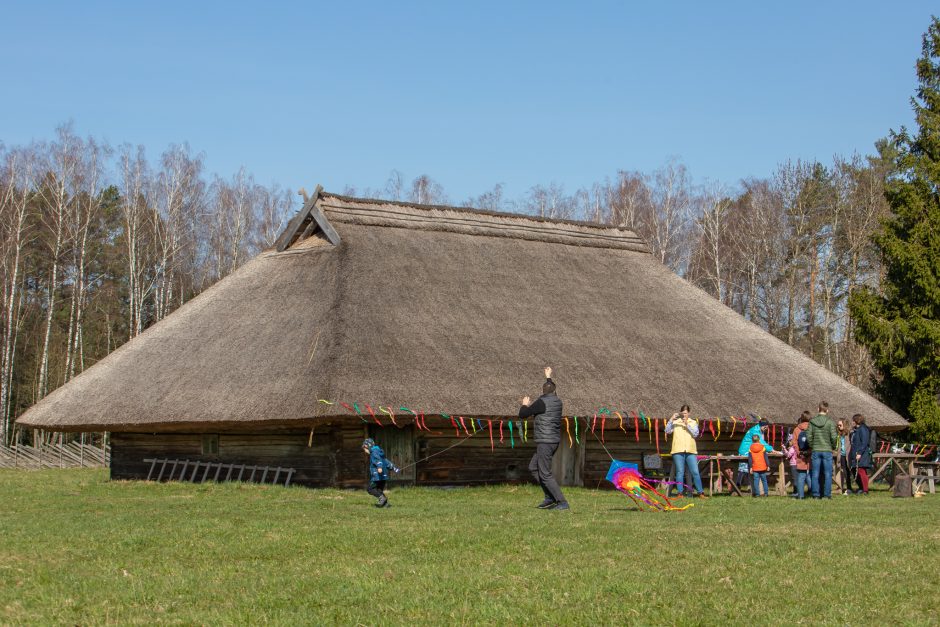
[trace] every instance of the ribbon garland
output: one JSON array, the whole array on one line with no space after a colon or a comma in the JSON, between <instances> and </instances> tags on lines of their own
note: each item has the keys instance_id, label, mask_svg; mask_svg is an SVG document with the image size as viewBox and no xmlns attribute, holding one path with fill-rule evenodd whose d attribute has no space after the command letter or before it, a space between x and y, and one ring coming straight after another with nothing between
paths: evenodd
<instances>
[{"instance_id":1,"label":"ribbon garland","mask_svg":"<svg viewBox=\"0 0 940 627\"><path fill-rule=\"evenodd\" d=\"M379 406L379 410L384 413L388 414L394 426L399 427L395 419L394 413L392 411L390 406L385 408Z\"/></svg>"},{"instance_id":2,"label":"ribbon garland","mask_svg":"<svg viewBox=\"0 0 940 627\"><path fill-rule=\"evenodd\" d=\"M455 419L451 416L447 414L441 414L441 415L446 418L447 418L451 421L452 425L455 429L455 437L460 437L460 430Z\"/></svg>"},{"instance_id":3,"label":"ribbon garland","mask_svg":"<svg viewBox=\"0 0 940 627\"><path fill-rule=\"evenodd\" d=\"M340 402L341 406L348 410L356 413L360 418L364 422L368 422L363 418L362 418L361 414L358 408L358 405L355 406L355 408L344 402Z\"/></svg>"},{"instance_id":4,"label":"ribbon garland","mask_svg":"<svg viewBox=\"0 0 940 627\"><path fill-rule=\"evenodd\" d=\"M641 421L647 430L650 443L655 441L657 453L661 454L659 427L662 419L664 430L664 441L668 444L670 435L665 432L666 419L649 418L642 410L627 411L627 418L633 417L634 441L640 442L639 430ZM491 450L495 450L495 437L492 419L487 419L485 428L480 418L455 417L441 412L440 417L450 420L455 432L455 437L462 437L461 430L468 437L486 428L490 434ZM893 451L906 452L919 456L931 456L939 450L936 444L915 442L903 443L882 439L878 449L878 453L889 453ZM700 436L706 423L714 442L721 439L723 421L730 421L732 428L726 437L733 438L737 431L738 421L742 423L742 429L747 428L749 420L748 416L731 416L727 418L701 419ZM590 427L592 434L596 433L598 414L601 418L601 444L606 443L606 418L617 416L619 429L629 437L629 431L624 427L624 414L601 407L588 422L586 418L585 428ZM570 447L581 444L579 421L577 416L563 418ZM528 420L520 420L517 425L509 418L510 447L515 449L515 436L517 430L523 443L528 442ZM412 415L417 429L436 435L443 435L439 432L433 432L427 425L424 413L402 406L399 411ZM369 423L358 403L333 402L327 399L317 399L318 403L330 406L337 404L358 416L362 422ZM789 431L785 426L773 423L770 427L770 445L776 448L778 437L781 445L786 441ZM397 428L403 427L397 421L391 406L377 405L378 410L388 416L391 423ZM367 403L363 403L363 408L379 427L385 427L373 407ZM505 441L503 420L499 420L499 440L502 445ZM757 422L761 420L761 416L751 413L750 418ZM313 433L312 427L307 445L312 447ZM570 420L574 420L574 433L572 438Z\"/></svg>"},{"instance_id":5,"label":"ribbon garland","mask_svg":"<svg viewBox=\"0 0 940 627\"><path fill-rule=\"evenodd\" d=\"M376 415L373 409L368 404L364 404L365 407L372 417L375 422L381 427L383 427L382 423L379 420L376 416Z\"/></svg>"},{"instance_id":6,"label":"ribbon garland","mask_svg":"<svg viewBox=\"0 0 940 627\"><path fill-rule=\"evenodd\" d=\"M619 427L622 432L627 433L626 430L623 425L623 417L621 413L619 412L615 412L619 419Z\"/></svg>"}]
</instances>

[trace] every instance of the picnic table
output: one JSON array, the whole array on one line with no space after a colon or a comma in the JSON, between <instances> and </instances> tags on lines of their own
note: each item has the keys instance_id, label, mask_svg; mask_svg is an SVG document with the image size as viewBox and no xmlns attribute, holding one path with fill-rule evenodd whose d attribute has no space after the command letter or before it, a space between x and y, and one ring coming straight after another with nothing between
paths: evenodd
<instances>
[{"instance_id":1,"label":"picnic table","mask_svg":"<svg viewBox=\"0 0 940 627\"><path fill-rule=\"evenodd\" d=\"M750 457L735 454L729 455L719 455L706 456L699 459L699 463L708 461L709 496L713 495L716 489L721 492L720 484L723 480L729 482L732 487L732 491L741 494L734 480L734 474L739 463L748 461ZM782 496L787 496L788 477L785 466L785 456L781 453L775 451L768 453L771 468L777 461L777 481L773 493ZM721 462L730 462L729 467L721 468Z\"/></svg>"},{"instance_id":2,"label":"picnic table","mask_svg":"<svg viewBox=\"0 0 940 627\"><path fill-rule=\"evenodd\" d=\"M912 464L916 472L912 476L914 490L917 491L926 483L930 494L936 494L935 481L940 478L940 462L922 461L914 461Z\"/></svg>"},{"instance_id":3,"label":"picnic table","mask_svg":"<svg viewBox=\"0 0 940 627\"><path fill-rule=\"evenodd\" d=\"M874 453L872 456L876 469L868 481L873 482L879 477L886 474L889 469L896 467L902 474L913 475L917 475L915 465L921 456L913 453L901 452L887 452L885 453ZM888 485L893 485L893 476ZM902 463L906 463L906 467Z\"/></svg>"}]
</instances>

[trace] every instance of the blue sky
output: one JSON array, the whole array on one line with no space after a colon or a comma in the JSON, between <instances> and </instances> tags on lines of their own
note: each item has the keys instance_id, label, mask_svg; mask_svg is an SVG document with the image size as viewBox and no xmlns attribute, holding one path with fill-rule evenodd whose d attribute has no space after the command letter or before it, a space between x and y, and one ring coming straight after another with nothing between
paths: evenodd
<instances>
[{"instance_id":1,"label":"blue sky","mask_svg":"<svg viewBox=\"0 0 940 627\"><path fill-rule=\"evenodd\" d=\"M909 100L915 89L914 63L932 12L928 2L683 2L661 3L597 2L269 2L7 2L0 21L0 140L9 145L50 137L57 124L73 119L76 131L119 143L143 144L153 159L170 143L186 142L206 155L208 170L228 175L243 164L263 183L342 190L343 185L381 188L393 168L410 178L425 173L441 183L455 203L503 182L509 197L519 197L535 184L558 182L570 192L624 169L651 171L673 156L682 159L696 180L733 184L743 177L768 175L779 161L798 158L828 161L834 154L869 153L876 139L912 120Z\"/></svg>"}]
</instances>

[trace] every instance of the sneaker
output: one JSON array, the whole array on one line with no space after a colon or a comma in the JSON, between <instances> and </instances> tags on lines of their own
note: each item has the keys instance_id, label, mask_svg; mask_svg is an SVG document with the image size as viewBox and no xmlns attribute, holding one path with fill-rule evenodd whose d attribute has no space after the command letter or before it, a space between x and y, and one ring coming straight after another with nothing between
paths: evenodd
<instances>
[{"instance_id":1,"label":"sneaker","mask_svg":"<svg viewBox=\"0 0 940 627\"><path fill-rule=\"evenodd\" d=\"M555 510L568 510L570 509L569 505L566 501L562 501L554 504L550 509Z\"/></svg>"},{"instance_id":2,"label":"sneaker","mask_svg":"<svg viewBox=\"0 0 940 627\"><path fill-rule=\"evenodd\" d=\"M697 493L695 496L695 498L703 499L707 499L708 497L703 493Z\"/></svg>"},{"instance_id":3,"label":"sneaker","mask_svg":"<svg viewBox=\"0 0 940 627\"><path fill-rule=\"evenodd\" d=\"M388 500L386 496L383 493L383 495L379 497L377 504L376 502L376 507L380 508L384 507L388 504Z\"/></svg>"},{"instance_id":4,"label":"sneaker","mask_svg":"<svg viewBox=\"0 0 940 627\"><path fill-rule=\"evenodd\" d=\"M675 499L684 498L684 496L682 493L678 493L672 497L670 498Z\"/></svg>"},{"instance_id":5,"label":"sneaker","mask_svg":"<svg viewBox=\"0 0 940 627\"><path fill-rule=\"evenodd\" d=\"M544 500L539 505L535 506L540 509L549 509L553 507L557 502L551 499L547 498Z\"/></svg>"}]
</instances>

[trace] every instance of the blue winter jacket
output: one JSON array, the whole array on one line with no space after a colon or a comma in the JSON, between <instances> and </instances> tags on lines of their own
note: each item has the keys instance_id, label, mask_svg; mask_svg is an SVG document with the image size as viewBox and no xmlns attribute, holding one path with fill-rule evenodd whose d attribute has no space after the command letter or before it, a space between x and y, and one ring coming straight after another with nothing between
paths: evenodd
<instances>
[{"instance_id":1,"label":"blue winter jacket","mask_svg":"<svg viewBox=\"0 0 940 627\"><path fill-rule=\"evenodd\" d=\"M750 447L752 443L752 439L754 435L759 436L759 441L765 448L766 452L771 452L774 450L765 440L759 425L754 425L746 432L739 446L738 455L744 456L748 456Z\"/></svg>"},{"instance_id":2,"label":"blue winter jacket","mask_svg":"<svg viewBox=\"0 0 940 627\"><path fill-rule=\"evenodd\" d=\"M370 480L374 482L384 480L388 480L390 473L399 470L391 461L386 458L383 450L378 445L374 445L370 450L369 461L369 466Z\"/></svg>"}]
</instances>

